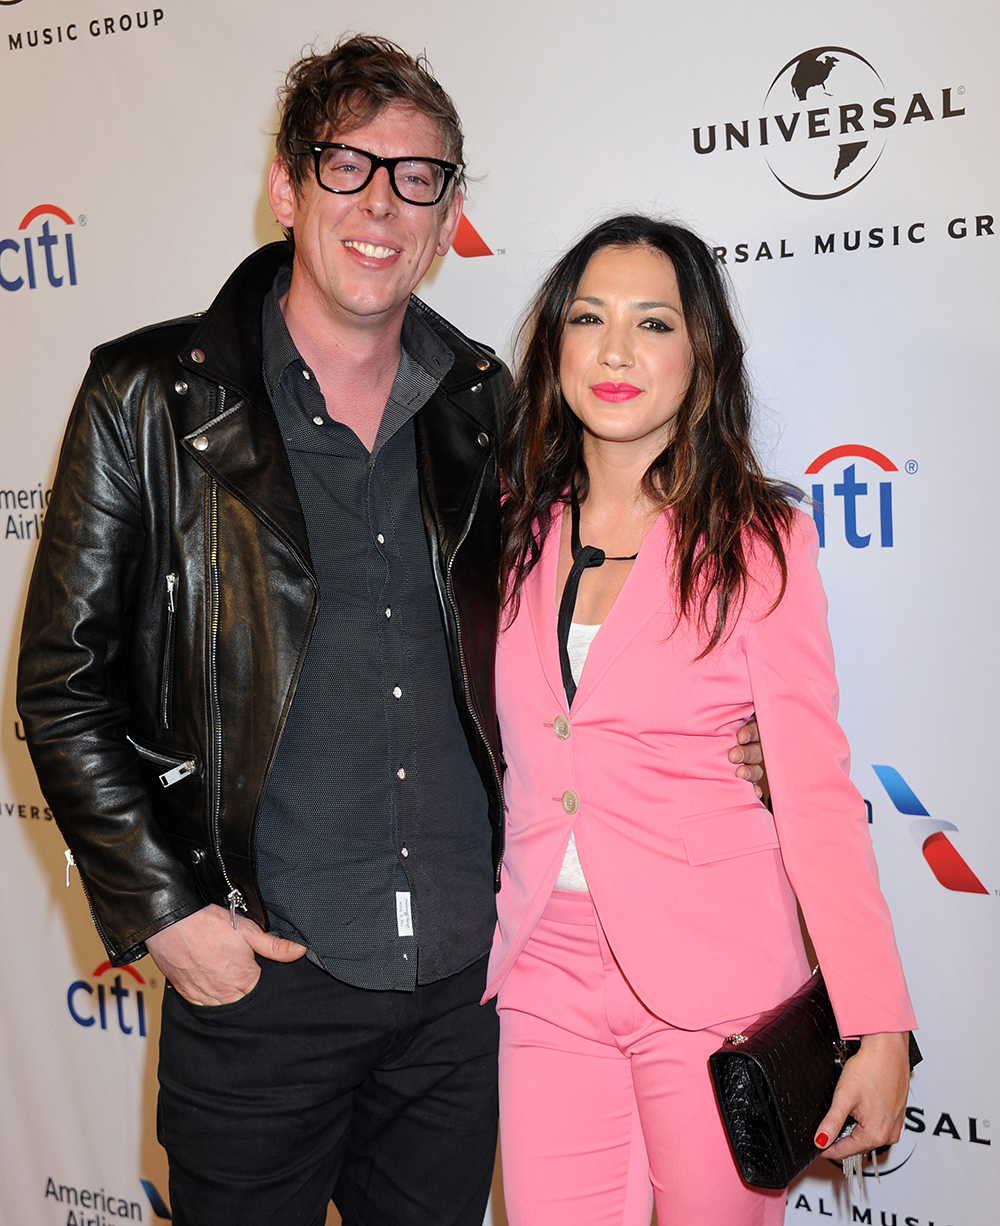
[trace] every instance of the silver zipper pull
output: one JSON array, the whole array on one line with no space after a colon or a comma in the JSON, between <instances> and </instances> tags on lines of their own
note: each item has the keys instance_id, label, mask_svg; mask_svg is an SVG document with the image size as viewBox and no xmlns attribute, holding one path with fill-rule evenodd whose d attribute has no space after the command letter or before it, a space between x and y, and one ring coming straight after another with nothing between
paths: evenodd
<instances>
[{"instance_id":1,"label":"silver zipper pull","mask_svg":"<svg viewBox=\"0 0 1000 1226\"><path fill-rule=\"evenodd\" d=\"M247 910L245 902L241 893L238 889L234 887L227 896L229 905L232 927L236 930L236 909L244 912Z\"/></svg>"},{"instance_id":2,"label":"silver zipper pull","mask_svg":"<svg viewBox=\"0 0 1000 1226\"><path fill-rule=\"evenodd\" d=\"M159 779L162 785L167 788L187 777L195 772L195 764L194 760L188 760L165 772L160 775Z\"/></svg>"},{"instance_id":3,"label":"silver zipper pull","mask_svg":"<svg viewBox=\"0 0 1000 1226\"><path fill-rule=\"evenodd\" d=\"M166 588L167 592L168 608L170 612L175 612L175 594L178 583L178 575L175 573L170 573L166 575Z\"/></svg>"},{"instance_id":4,"label":"silver zipper pull","mask_svg":"<svg viewBox=\"0 0 1000 1226\"><path fill-rule=\"evenodd\" d=\"M70 869L76 866L76 863L72 853L68 848L64 852L66 863L66 869L65 884L66 888L70 888Z\"/></svg>"}]
</instances>

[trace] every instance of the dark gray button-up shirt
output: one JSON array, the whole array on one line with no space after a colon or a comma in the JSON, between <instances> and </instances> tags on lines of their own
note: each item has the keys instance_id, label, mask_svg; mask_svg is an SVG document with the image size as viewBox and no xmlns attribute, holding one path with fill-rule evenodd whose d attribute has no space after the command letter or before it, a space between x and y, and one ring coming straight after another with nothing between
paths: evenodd
<instances>
[{"instance_id":1,"label":"dark gray button-up shirt","mask_svg":"<svg viewBox=\"0 0 1000 1226\"><path fill-rule=\"evenodd\" d=\"M486 795L459 721L419 498L412 417L431 397L454 359L443 343L411 310L403 323L401 360L371 455L350 428L329 418L322 394L291 340L278 302L290 283L287 267L277 277L263 310L264 372L306 521L312 562L319 582L319 615L263 802L257 834L259 883L274 931L308 945L310 958L339 979L362 988L405 990L455 974L488 950L495 919Z\"/></svg>"}]
</instances>

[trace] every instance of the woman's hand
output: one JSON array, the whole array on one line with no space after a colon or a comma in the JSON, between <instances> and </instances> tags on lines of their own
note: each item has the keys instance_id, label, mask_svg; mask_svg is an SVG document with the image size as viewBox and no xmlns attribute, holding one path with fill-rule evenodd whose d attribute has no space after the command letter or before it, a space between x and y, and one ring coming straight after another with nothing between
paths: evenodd
<instances>
[{"instance_id":1,"label":"woman's hand","mask_svg":"<svg viewBox=\"0 0 1000 1226\"><path fill-rule=\"evenodd\" d=\"M862 1036L860 1050L846 1062L837 1084L831 1108L820 1124L815 1139L816 1148L824 1150L824 1156L837 1160L894 1143L899 1139L904 1121L909 1078L908 1033L881 1033ZM840 1132L849 1113L858 1121L850 1137L830 1143Z\"/></svg>"}]
</instances>

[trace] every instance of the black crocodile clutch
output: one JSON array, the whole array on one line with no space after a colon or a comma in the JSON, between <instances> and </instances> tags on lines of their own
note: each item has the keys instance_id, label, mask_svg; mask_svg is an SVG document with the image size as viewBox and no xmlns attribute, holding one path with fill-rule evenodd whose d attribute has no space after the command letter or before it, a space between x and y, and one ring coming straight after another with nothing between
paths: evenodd
<instances>
[{"instance_id":1,"label":"black crocodile clutch","mask_svg":"<svg viewBox=\"0 0 1000 1226\"><path fill-rule=\"evenodd\" d=\"M720 1110L740 1176L753 1187L783 1189L821 1154L812 1140L830 1105L844 1061L857 1051L861 1042L841 1040L823 976L818 970L796 994L763 1015L742 1034L729 1036L722 1048L711 1055L708 1062ZM910 1068L922 1059L912 1034L910 1040Z\"/></svg>"}]
</instances>

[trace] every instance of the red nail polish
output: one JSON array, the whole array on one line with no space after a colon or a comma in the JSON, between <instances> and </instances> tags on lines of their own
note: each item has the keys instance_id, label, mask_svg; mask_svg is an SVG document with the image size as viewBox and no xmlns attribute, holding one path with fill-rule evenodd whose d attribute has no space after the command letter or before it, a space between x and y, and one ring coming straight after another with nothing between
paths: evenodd
<instances>
[{"instance_id":1,"label":"red nail polish","mask_svg":"<svg viewBox=\"0 0 1000 1226\"><path fill-rule=\"evenodd\" d=\"M830 1138L827 1133L819 1133L815 1139L815 1144L817 1148L823 1149L828 1146Z\"/></svg>"}]
</instances>

